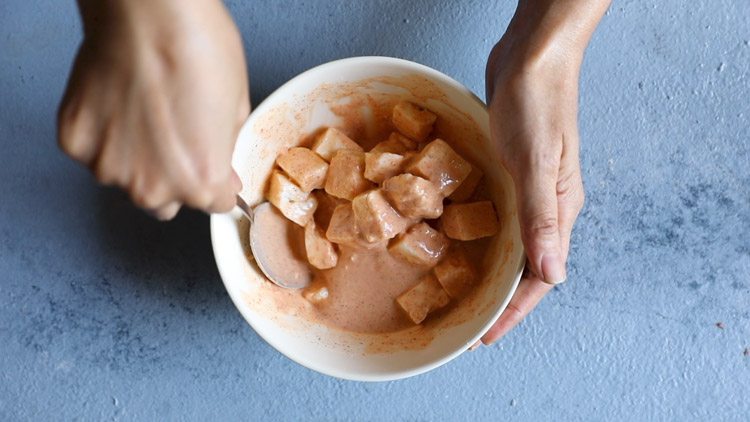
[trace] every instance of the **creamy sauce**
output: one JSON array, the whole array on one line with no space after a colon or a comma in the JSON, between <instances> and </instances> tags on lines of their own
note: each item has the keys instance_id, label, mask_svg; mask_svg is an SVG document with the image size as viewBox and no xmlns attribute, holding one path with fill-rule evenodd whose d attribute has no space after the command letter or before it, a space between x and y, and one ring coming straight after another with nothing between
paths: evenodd
<instances>
[{"instance_id":1,"label":"creamy sauce","mask_svg":"<svg viewBox=\"0 0 750 422\"><path fill-rule=\"evenodd\" d=\"M432 270L400 260L389 253L385 244L373 249L341 247L338 265L330 270L314 270L318 282L326 283L330 296L324 303L314 305L305 300L299 290L281 289L268 283L260 288L259 295L246 298L260 308L271 302L273 311L299 316L311 322L350 332L378 335L362 337L369 352L380 353L395 349L420 348L426 346L440 329L466 321L485 307L494 305L494 301L478 301L486 286L486 279L497 272L497 263L506 261L513 243L500 246L495 237L469 242L452 242L464 249L478 276L473 287L464 298L455 299L444 309L430 315L421 326L415 326L395 303L395 298L416 284L419 278ZM341 122L334 126L369 150L377 143L386 139L394 129L390 119L392 108L401 98L413 98L424 104L439 116L429 140L440 137L469 161L488 172L478 161L478 157L488 153L473 146L486 142L473 120L460 111L450 107L444 94L423 78L375 78L361 82L322 86L300 100L304 104L324 104ZM255 129L263 138L276 138L280 144L268 147L267 153L273 154L291 146L309 146L321 128L308 126L317 105L296 107L283 106L258 122ZM471 200L503 197L499 187L488 187L486 177ZM378 84L400 87L401 93L380 93L366 90ZM508 211L502 205L498 208L501 225Z\"/></svg>"},{"instance_id":2,"label":"creamy sauce","mask_svg":"<svg viewBox=\"0 0 750 422\"><path fill-rule=\"evenodd\" d=\"M422 276L429 273L431 269L412 264L393 256L386 248L381 246L373 250L342 248L338 266L330 270L320 271L318 275L327 286L329 291L329 298L327 302L318 306L316 314L325 324L356 332L373 333L394 332L414 325L397 305L395 299L404 292L414 286ZM473 265L480 271L484 252L481 248L460 246L466 250ZM455 299L448 307L455 305ZM471 242L478 245L483 242Z\"/></svg>"}]
</instances>

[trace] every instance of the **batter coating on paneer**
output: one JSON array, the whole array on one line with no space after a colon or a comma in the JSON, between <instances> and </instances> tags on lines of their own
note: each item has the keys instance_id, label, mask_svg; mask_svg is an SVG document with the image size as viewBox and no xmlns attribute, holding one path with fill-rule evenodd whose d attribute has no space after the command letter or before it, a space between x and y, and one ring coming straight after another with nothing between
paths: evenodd
<instances>
[{"instance_id":1,"label":"batter coating on paneer","mask_svg":"<svg viewBox=\"0 0 750 422\"><path fill-rule=\"evenodd\" d=\"M473 195L482 179L484 175L482 171L476 166L472 165L472 170L464 181L447 197L454 202L463 202L469 199Z\"/></svg>"},{"instance_id":2,"label":"batter coating on paneer","mask_svg":"<svg viewBox=\"0 0 750 422\"><path fill-rule=\"evenodd\" d=\"M330 162L335 153L341 150L350 150L363 152L363 148L339 130L334 128L327 128L321 133L317 137L311 149L325 160Z\"/></svg>"},{"instance_id":3,"label":"batter coating on paneer","mask_svg":"<svg viewBox=\"0 0 750 422\"><path fill-rule=\"evenodd\" d=\"M469 261L464 252L456 248L448 253L448 254L438 265L433 268L433 272L439 282L443 288L451 298L455 299L461 296L475 283L477 275L472 265Z\"/></svg>"},{"instance_id":4,"label":"batter coating on paneer","mask_svg":"<svg viewBox=\"0 0 750 422\"><path fill-rule=\"evenodd\" d=\"M404 156L392 153L384 152L369 152L365 154L365 168L364 177L369 180L376 183L381 183L385 180L402 172L403 162L404 164Z\"/></svg>"},{"instance_id":5,"label":"batter coating on paneer","mask_svg":"<svg viewBox=\"0 0 750 422\"><path fill-rule=\"evenodd\" d=\"M324 232L320 228L316 226L315 221L311 220L305 227L304 234L305 248L308 262L314 267L320 269L327 269L335 267L338 261L338 254L333 243L326 238Z\"/></svg>"},{"instance_id":6,"label":"batter coating on paneer","mask_svg":"<svg viewBox=\"0 0 750 422\"><path fill-rule=\"evenodd\" d=\"M312 194L317 201L318 205L314 215L314 220L317 226L324 230L327 230L334 212L337 206L347 203L349 201L334 197L321 190L315 190Z\"/></svg>"},{"instance_id":7,"label":"batter coating on paneer","mask_svg":"<svg viewBox=\"0 0 750 422\"><path fill-rule=\"evenodd\" d=\"M326 238L330 241L338 244L349 245L354 245L358 243L360 233L355 222L353 209L351 203L346 203L336 207L332 215L326 234Z\"/></svg>"},{"instance_id":8,"label":"batter coating on paneer","mask_svg":"<svg viewBox=\"0 0 750 422\"><path fill-rule=\"evenodd\" d=\"M436 120L437 116L428 110L416 104L406 101L401 101L394 106L392 117L392 121L397 130L408 137L419 142L425 140L430 133Z\"/></svg>"},{"instance_id":9,"label":"batter coating on paneer","mask_svg":"<svg viewBox=\"0 0 750 422\"><path fill-rule=\"evenodd\" d=\"M449 302L450 298L433 275L429 274L422 278L416 285L399 296L396 301L401 308L414 324L418 324L422 323L429 313L446 306Z\"/></svg>"},{"instance_id":10,"label":"batter coating on paneer","mask_svg":"<svg viewBox=\"0 0 750 422\"><path fill-rule=\"evenodd\" d=\"M423 222L411 227L403 234L398 237L389 247L389 251L394 255L408 262L422 266L431 267L437 264L447 251L450 243L449 239L438 231L434 229L427 224Z\"/></svg>"},{"instance_id":11,"label":"batter coating on paneer","mask_svg":"<svg viewBox=\"0 0 750 422\"><path fill-rule=\"evenodd\" d=\"M351 200L356 196L376 186L364 177L365 165L365 156L363 152L351 150L340 150L334 154L329 166L327 179L325 183L325 190L328 194L342 199Z\"/></svg>"},{"instance_id":12,"label":"batter coating on paneer","mask_svg":"<svg viewBox=\"0 0 750 422\"><path fill-rule=\"evenodd\" d=\"M395 210L387 201L381 189L375 189L362 194L356 197L352 202L356 225L362 234L366 241L371 243L389 239L394 237L405 230L409 222Z\"/></svg>"},{"instance_id":13,"label":"batter coating on paneer","mask_svg":"<svg viewBox=\"0 0 750 422\"><path fill-rule=\"evenodd\" d=\"M328 169L328 163L315 153L309 149L300 147L290 148L286 153L279 156L276 162L304 192L309 192L315 189L323 188L325 182Z\"/></svg>"},{"instance_id":14,"label":"batter coating on paneer","mask_svg":"<svg viewBox=\"0 0 750 422\"><path fill-rule=\"evenodd\" d=\"M330 295L329 291L326 285L320 279L315 279L311 284L302 291L302 295L306 300L314 305L322 305L329 299Z\"/></svg>"},{"instance_id":15,"label":"batter coating on paneer","mask_svg":"<svg viewBox=\"0 0 750 422\"><path fill-rule=\"evenodd\" d=\"M276 206L286 218L301 226L305 226L312 218L317 207L317 200L312 196L301 189L295 184L284 174L278 170L274 170L270 178L268 191L266 196L269 202Z\"/></svg>"},{"instance_id":16,"label":"batter coating on paneer","mask_svg":"<svg viewBox=\"0 0 750 422\"><path fill-rule=\"evenodd\" d=\"M452 204L446 207L440 219L441 227L449 238L464 241L468 241L495 235L499 229L498 219L493 205L491 201L479 201L479 202L460 204Z\"/></svg>"},{"instance_id":17,"label":"batter coating on paneer","mask_svg":"<svg viewBox=\"0 0 750 422\"><path fill-rule=\"evenodd\" d=\"M379 143L372 148L370 152L386 152L403 155L407 152L416 150L418 146L416 142L397 132L392 132L388 139Z\"/></svg>"},{"instance_id":18,"label":"batter coating on paneer","mask_svg":"<svg viewBox=\"0 0 750 422\"><path fill-rule=\"evenodd\" d=\"M429 180L437 186L444 196L448 196L456 190L459 186L468 176L472 169L471 165L458 154L444 141L440 139L435 139L426 146L409 164L406 168L407 172L424 178Z\"/></svg>"},{"instance_id":19,"label":"batter coating on paneer","mask_svg":"<svg viewBox=\"0 0 750 422\"><path fill-rule=\"evenodd\" d=\"M437 218L443 213L443 197L435 185L431 182L423 178L409 174L402 174L397 176L390 178L383 183L383 189L389 200L398 211L405 217L423 219L421 218L432 219Z\"/></svg>"}]
</instances>

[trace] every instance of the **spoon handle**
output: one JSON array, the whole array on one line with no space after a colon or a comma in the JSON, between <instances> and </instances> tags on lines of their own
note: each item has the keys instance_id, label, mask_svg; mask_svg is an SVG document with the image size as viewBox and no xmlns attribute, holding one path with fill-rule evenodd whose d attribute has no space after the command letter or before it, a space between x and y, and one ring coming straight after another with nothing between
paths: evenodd
<instances>
[{"instance_id":1,"label":"spoon handle","mask_svg":"<svg viewBox=\"0 0 750 422\"><path fill-rule=\"evenodd\" d=\"M245 201L241 196L237 195L236 198L236 204L241 210L249 220L252 225L254 218L254 212L252 208Z\"/></svg>"}]
</instances>

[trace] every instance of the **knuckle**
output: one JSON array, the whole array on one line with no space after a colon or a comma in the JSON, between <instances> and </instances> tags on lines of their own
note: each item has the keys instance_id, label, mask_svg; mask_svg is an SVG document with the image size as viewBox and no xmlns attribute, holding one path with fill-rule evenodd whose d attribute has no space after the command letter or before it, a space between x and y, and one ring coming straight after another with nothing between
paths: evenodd
<instances>
[{"instance_id":1,"label":"knuckle","mask_svg":"<svg viewBox=\"0 0 750 422\"><path fill-rule=\"evenodd\" d=\"M167 221L171 220L176 216L180 209L181 203L174 202L167 205L161 207L157 209L152 213L155 218L161 221Z\"/></svg>"},{"instance_id":2,"label":"knuckle","mask_svg":"<svg viewBox=\"0 0 750 422\"><path fill-rule=\"evenodd\" d=\"M530 238L545 237L556 235L558 234L559 230L558 220L556 216L551 213L545 213L533 217L529 219L523 230L526 236Z\"/></svg>"},{"instance_id":3,"label":"knuckle","mask_svg":"<svg viewBox=\"0 0 750 422\"><path fill-rule=\"evenodd\" d=\"M553 148L535 147L530 149L524 154L522 162L525 168L534 170L535 169L546 174L551 174L557 172L560 167L560 154Z\"/></svg>"},{"instance_id":4,"label":"knuckle","mask_svg":"<svg viewBox=\"0 0 750 422\"><path fill-rule=\"evenodd\" d=\"M85 156L86 145L80 140L81 134L76 131L76 122L69 119L65 119L58 122L58 145L63 152L70 157L76 160L82 160Z\"/></svg>"},{"instance_id":5,"label":"knuckle","mask_svg":"<svg viewBox=\"0 0 750 422\"><path fill-rule=\"evenodd\" d=\"M522 309L516 303L510 302L506 308L504 312L504 316L515 325L525 318L526 312Z\"/></svg>"},{"instance_id":6,"label":"knuckle","mask_svg":"<svg viewBox=\"0 0 750 422\"><path fill-rule=\"evenodd\" d=\"M92 169L95 177L101 184L108 185L116 184L118 181L114 173L104 164L104 160L98 160Z\"/></svg>"},{"instance_id":7,"label":"knuckle","mask_svg":"<svg viewBox=\"0 0 750 422\"><path fill-rule=\"evenodd\" d=\"M144 184L131 189L131 197L133 202L140 207L147 209L157 209L164 201L159 195L155 185L151 184L148 185Z\"/></svg>"},{"instance_id":8,"label":"knuckle","mask_svg":"<svg viewBox=\"0 0 750 422\"><path fill-rule=\"evenodd\" d=\"M558 198L564 203L578 211L582 209L585 199L585 194L581 178L579 172L571 172L561 173L557 183L556 190Z\"/></svg>"}]
</instances>

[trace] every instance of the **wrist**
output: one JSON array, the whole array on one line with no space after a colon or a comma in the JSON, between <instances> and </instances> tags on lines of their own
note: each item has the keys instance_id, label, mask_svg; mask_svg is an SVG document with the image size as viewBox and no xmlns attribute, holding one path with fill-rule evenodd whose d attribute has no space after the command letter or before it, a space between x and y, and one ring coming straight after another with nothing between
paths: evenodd
<instances>
[{"instance_id":1,"label":"wrist","mask_svg":"<svg viewBox=\"0 0 750 422\"><path fill-rule=\"evenodd\" d=\"M226 13L221 0L193 0L186 2L179 0L113 0L106 2L99 0L77 0L84 28L84 37L93 38L105 33L110 33L125 30L143 33L151 32L160 35L174 31L191 23L210 20Z\"/></svg>"},{"instance_id":2,"label":"wrist","mask_svg":"<svg viewBox=\"0 0 750 422\"><path fill-rule=\"evenodd\" d=\"M528 1L521 0L517 10L505 33L492 52L501 55L506 66L510 65L524 71L529 71L543 67L553 67L563 71L573 72L580 66L587 41L575 36L566 28L566 19L552 8L532 7Z\"/></svg>"},{"instance_id":3,"label":"wrist","mask_svg":"<svg viewBox=\"0 0 750 422\"><path fill-rule=\"evenodd\" d=\"M599 21L609 5L610 0L519 0L518 7L504 35L494 47L489 57L486 74L488 98L492 93L495 82L501 77L505 80L521 78L536 80L542 79L576 82L586 47Z\"/></svg>"}]
</instances>

